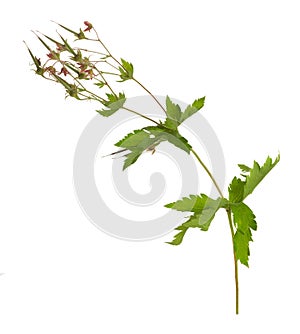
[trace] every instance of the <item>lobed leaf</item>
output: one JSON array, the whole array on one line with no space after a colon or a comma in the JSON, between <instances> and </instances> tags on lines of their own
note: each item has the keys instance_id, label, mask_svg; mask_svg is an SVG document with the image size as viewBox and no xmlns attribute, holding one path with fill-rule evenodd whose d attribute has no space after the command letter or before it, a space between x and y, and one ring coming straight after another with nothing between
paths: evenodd
<instances>
[{"instance_id":1,"label":"lobed leaf","mask_svg":"<svg viewBox=\"0 0 300 334\"><path fill-rule=\"evenodd\" d=\"M131 149L133 149L141 145L144 145L144 141L145 141L149 142L149 146L151 142L152 142L149 137L149 133L144 130L146 129L142 129L138 130L135 130L127 135L125 137L115 144L115 146L126 148L130 150ZM148 143L147 143L145 147L147 147Z\"/></svg>"},{"instance_id":2,"label":"lobed leaf","mask_svg":"<svg viewBox=\"0 0 300 334\"><path fill-rule=\"evenodd\" d=\"M180 123L184 122L186 119L190 117L201 109L204 105L205 101L205 97L202 97L202 98L195 100L192 105L188 105L184 112L182 114L181 118Z\"/></svg>"},{"instance_id":3,"label":"lobed leaf","mask_svg":"<svg viewBox=\"0 0 300 334\"><path fill-rule=\"evenodd\" d=\"M177 245L181 244L185 235L185 234L188 229L189 228L184 226L182 225L175 228L175 230L179 230L180 232L174 236L174 237L173 241L169 242L165 242L172 245Z\"/></svg>"},{"instance_id":4,"label":"lobed leaf","mask_svg":"<svg viewBox=\"0 0 300 334\"><path fill-rule=\"evenodd\" d=\"M208 209L204 209L201 213L196 213L191 216L190 217L183 225L184 226L190 228L190 227L195 228L199 228L203 231L208 231L210 225L215 216L215 214L217 210L216 208L206 208Z\"/></svg>"},{"instance_id":5,"label":"lobed leaf","mask_svg":"<svg viewBox=\"0 0 300 334\"><path fill-rule=\"evenodd\" d=\"M106 84L106 83L100 80L96 83L93 84L100 88L103 88Z\"/></svg>"},{"instance_id":6,"label":"lobed leaf","mask_svg":"<svg viewBox=\"0 0 300 334\"><path fill-rule=\"evenodd\" d=\"M250 208L244 203L240 203L232 206L231 205L231 209L233 214L233 218L236 230L234 237L234 246L236 257L240 262L246 266L248 266L248 261L250 253L249 246L249 242L252 241L252 234L251 230L257 230L257 224L255 220L255 216Z\"/></svg>"},{"instance_id":7,"label":"lobed leaf","mask_svg":"<svg viewBox=\"0 0 300 334\"><path fill-rule=\"evenodd\" d=\"M142 151L140 150L135 150L126 155L126 158L124 162L123 169L124 170L130 166L131 165L135 163L142 153Z\"/></svg>"},{"instance_id":8,"label":"lobed leaf","mask_svg":"<svg viewBox=\"0 0 300 334\"><path fill-rule=\"evenodd\" d=\"M176 202L165 205L165 207L180 211L194 212L194 214L190 216L188 220L179 227L183 231L175 236L173 242L170 244L176 245L181 244L187 228L199 228L203 231L207 231L219 208L227 206L227 200L223 198L212 199L204 194L200 195L191 195L180 200Z\"/></svg>"},{"instance_id":9,"label":"lobed leaf","mask_svg":"<svg viewBox=\"0 0 300 334\"><path fill-rule=\"evenodd\" d=\"M280 155L278 155L274 161L268 156L265 162L261 167L255 160L252 168L242 164L238 165L244 174L241 176L245 178L242 181L240 178L234 177L228 189L229 195L229 201L233 203L238 203L243 201L248 195L252 193L257 186L263 179L276 165L280 160Z\"/></svg>"},{"instance_id":10,"label":"lobed leaf","mask_svg":"<svg viewBox=\"0 0 300 334\"><path fill-rule=\"evenodd\" d=\"M253 167L247 171L248 174L245 179L244 193L243 197L245 198L250 194L251 194L256 187L262 180L276 165L280 160L280 155L278 155L274 161L268 156L263 166L259 166L259 165L255 160L253 166ZM245 167L244 165L241 166Z\"/></svg>"},{"instance_id":11,"label":"lobed leaf","mask_svg":"<svg viewBox=\"0 0 300 334\"><path fill-rule=\"evenodd\" d=\"M215 208L224 207L226 200L221 198L213 199L209 198L208 196L204 194L199 194L201 195L190 195L189 197L185 197L180 200L177 201L172 203L166 204L165 207L170 208L174 210L185 212L185 211L190 212L200 213L206 208Z\"/></svg>"},{"instance_id":12,"label":"lobed leaf","mask_svg":"<svg viewBox=\"0 0 300 334\"><path fill-rule=\"evenodd\" d=\"M244 183L240 178L234 177L228 189L229 195L229 201L233 203L237 203L242 202L242 201L244 197Z\"/></svg>"},{"instance_id":13,"label":"lobed leaf","mask_svg":"<svg viewBox=\"0 0 300 334\"><path fill-rule=\"evenodd\" d=\"M128 80L133 79L133 75L134 69L132 63L130 63L125 60L121 58L121 62L122 66L119 66L119 69L121 81L119 82L122 82Z\"/></svg>"},{"instance_id":14,"label":"lobed leaf","mask_svg":"<svg viewBox=\"0 0 300 334\"><path fill-rule=\"evenodd\" d=\"M112 115L117 111L122 108L126 100L125 94L121 93L120 92L118 96L114 94L106 94L108 99L108 100L101 102L108 108L106 109L97 110L97 112L101 114L103 116L108 117Z\"/></svg>"},{"instance_id":15,"label":"lobed leaf","mask_svg":"<svg viewBox=\"0 0 300 334\"><path fill-rule=\"evenodd\" d=\"M162 142L167 141L190 154L191 147L185 138L180 135L177 131L170 131L160 126L149 126L142 129L136 130L126 136L114 145L124 148L136 153L130 156L136 155L136 159L125 159L124 169L128 167L132 164L137 161L138 157L145 151L154 148Z\"/></svg>"},{"instance_id":16,"label":"lobed leaf","mask_svg":"<svg viewBox=\"0 0 300 334\"><path fill-rule=\"evenodd\" d=\"M240 232L242 231L237 230L234 236L234 246L236 258L238 260L243 264L248 267L250 267L249 266L248 262L250 253L249 246L249 236L243 233Z\"/></svg>"},{"instance_id":17,"label":"lobed leaf","mask_svg":"<svg viewBox=\"0 0 300 334\"><path fill-rule=\"evenodd\" d=\"M162 141L167 141L172 144L189 154L192 148L192 147L185 138L178 133L178 131L173 131L175 132L164 132L164 135L162 135Z\"/></svg>"},{"instance_id":18,"label":"lobed leaf","mask_svg":"<svg viewBox=\"0 0 300 334\"><path fill-rule=\"evenodd\" d=\"M167 118L164 124L167 128L174 130L178 129L177 128L180 124L180 122L182 114L181 109L179 105L172 102L170 98L167 95L166 100L166 110Z\"/></svg>"},{"instance_id":19,"label":"lobed leaf","mask_svg":"<svg viewBox=\"0 0 300 334\"><path fill-rule=\"evenodd\" d=\"M251 168L243 164L238 164L238 165L242 171L243 172L248 172L252 169Z\"/></svg>"},{"instance_id":20,"label":"lobed leaf","mask_svg":"<svg viewBox=\"0 0 300 334\"><path fill-rule=\"evenodd\" d=\"M164 126L172 130L177 130L178 126L188 118L190 117L198 111L204 106L205 98L206 97L203 97L194 101L192 105L188 105L184 112L182 112L180 106L177 104L173 103L169 97L167 95L166 100L166 111L167 117Z\"/></svg>"}]
</instances>

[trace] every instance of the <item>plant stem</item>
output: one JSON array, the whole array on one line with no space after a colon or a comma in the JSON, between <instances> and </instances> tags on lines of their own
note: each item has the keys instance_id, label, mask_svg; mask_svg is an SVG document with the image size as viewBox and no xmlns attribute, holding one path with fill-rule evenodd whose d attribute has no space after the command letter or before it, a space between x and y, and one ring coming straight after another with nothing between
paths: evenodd
<instances>
[{"instance_id":1,"label":"plant stem","mask_svg":"<svg viewBox=\"0 0 300 334\"><path fill-rule=\"evenodd\" d=\"M110 90L112 94L116 96L116 94L105 78L102 72L99 70L98 69L95 65L94 67L96 70L100 75L103 81L109 89Z\"/></svg>"},{"instance_id":2,"label":"plant stem","mask_svg":"<svg viewBox=\"0 0 300 334\"><path fill-rule=\"evenodd\" d=\"M134 78L132 78L133 80L134 81L149 94L156 102L166 115L166 111L164 107L163 106L153 94L141 83L136 79Z\"/></svg>"},{"instance_id":3,"label":"plant stem","mask_svg":"<svg viewBox=\"0 0 300 334\"><path fill-rule=\"evenodd\" d=\"M80 67L80 72L73 63L60 60L59 53L54 51L35 33L40 42L50 51L51 55L55 55L57 59L52 66L54 73L51 74L56 80L50 77L46 78L43 71L42 76L48 80L50 80L61 83L67 90L70 95L79 99L78 95L84 98L80 100L87 100L91 99L99 101L103 104L107 102L100 96L87 89L77 77L71 73L68 73L72 78L76 84L72 85L55 73L54 65L58 62L64 67L66 66L78 74L85 70ZM93 28L97 39L85 38L86 40L100 43L105 52L92 51L87 49L75 48L80 51L84 51L101 55L100 60L93 61L89 61L88 66L97 72L101 77L102 81L114 96L118 97L111 86L106 79L106 76L111 75L117 76L120 74L112 72L99 70L96 65L99 63L105 63L115 70L120 71L122 70L127 71L124 66L124 62L121 58L121 62L116 58L114 57L100 38L96 30ZM234 244L235 228L232 217L232 212L229 205L225 209L227 213L228 221L230 229L232 242L234 262L235 288L235 304L236 314L239 314L239 291L238 268L238 262ZM210 178L221 198L225 200L225 198L216 180L208 168L194 149L190 150ZM133 77L131 72L131 76L124 80L131 79L145 91L149 94L149 95L158 105L163 111L166 116L167 114L167 109L159 101L156 96L151 93L140 81ZM164 127L162 123L160 123L149 117L129 108L123 106L121 108L150 121L159 126ZM46 66L50 59L41 67L39 59L33 56L33 55L29 48L27 47L38 71L42 68L46 72ZM72 60L76 61L76 52L69 46L65 40L61 37L67 50L73 54ZM75 32L59 24L64 29L74 34L80 36ZM124 149L110 154L112 155L126 151L128 149ZM44 35L48 39L57 44L61 45L60 43ZM75 85L75 94L71 95L70 91ZM92 71L91 79L95 76ZM50 68L49 66L49 75L51 75ZM78 65L82 65L81 60ZM110 57L110 61L106 60ZM95 79L101 82L98 78ZM47 55L52 59L54 58Z\"/></svg>"},{"instance_id":4,"label":"plant stem","mask_svg":"<svg viewBox=\"0 0 300 334\"><path fill-rule=\"evenodd\" d=\"M191 151L194 155L198 161L204 169L209 176L216 188L221 197L224 198L224 197L220 188L212 174L207 167L200 158L198 154L192 149L191 150Z\"/></svg>"},{"instance_id":5,"label":"plant stem","mask_svg":"<svg viewBox=\"0 0 300 334\"><path fill-rule=\"evenodd\" d=\"M231 209L229 208L225 211L227 211L228 220L229 222L232 240L233 248L234 262L235 280L235 292L236 298L235 302L236 310L236 314L239 314L239 289L238 270L238 264L234 247L234 230L233 226Z\"/></svg>"},{"instance_id":6,"label":"plant stem","mask_svg":"<svg viewBox=\"0 0 300 334\"><path fill-rule=\"evenodd\" d=\"M238 265L235 251L234 246L234 228L232 220L232 215L231 210L232 209L228 208L226 210L230 229L232 242L233 250L234 263L235 283L235 304L236 314L240 313L239 312L239 291L238 270ZM207 167L203 162L197 153L192 149L191 150L191 151L209 176L216 188L222 199L224 197L220 188L217 182Z\"/></svg>"},{"instance_id":7,"label":"plant stem","mask_svg":"<svg viewBox=\"0 0 300 334\"><path fill-rule=\"evenodd\" d=\"M72 49L77 50L93 53L98 54L103 56L107 56L107 54L100 52L87 49L76 47L75 47Z\"/></svg>"},{"instance_id":8,"label":"plant stem","mask_svg":"<svg viewBox=\"0 0 300 334\"><path fill-rule=\"evenodd\" d=\"M152 122L156 124L156 125L160 125L159 123L149 117L146 116L140 113L129 108L123 106L122 109L126 110L139 116Z\"/></svg>"},{"instance_id":9,"label":"plant stem","mask_svg":"<svg viewBox=\"0 0 300 334\"><path fill-rule=\"evenodd\" d=\"M114 57L106 46L102 41L99 36L96 30L93 28L94 31L97 39L95 41L99 42L105 50L106 51L108 56L116 62L119 66L123 68L123 66L118 59ZM166 115L166 111L164 107L163 106L153 94L140 82L137 79L133 78L131 79L134 81L150 95L156 102ZM115 68L117 68L111 64L107 62L110 65ZM92 39L87 39L90 40L94 40Z\"/></svg>"}]
</instances>

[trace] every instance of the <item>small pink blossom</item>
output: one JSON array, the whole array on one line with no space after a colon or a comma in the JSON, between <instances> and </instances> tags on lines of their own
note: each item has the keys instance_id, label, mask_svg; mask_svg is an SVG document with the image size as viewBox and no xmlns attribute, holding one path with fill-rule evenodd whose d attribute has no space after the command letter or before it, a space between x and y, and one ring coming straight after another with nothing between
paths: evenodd
<instances>
[{"instance_id":1,"label":"small pink blossom","mask_svg":"<svg viewBox=\"0 0 300 334\"><path fill-rule=\"evenodd\" d=\"M49 66L45 68L45 72L47 72L51 74L55 74L56 73L56 69L52 66Z\"/></svg>"},{"instance_id":2,"label":"small pink blossom","mask_svg":"<svg viewBox=\"0 0 300 334\"><path fill-rule=\"evenodd\" d=\"M93 27L91 23L87 21L84 21L84 25L86 26L86 30L85 28L84 31L88 31L89 32Z\"/></svg>"},{"instance_id":3,"label":"small pink blossom","mask_svg":"<svg viewBox=\"0 0 300 334\"><path fill-rule=\"evenodd\" d=\"M64 74L65 76L70 73L68 71L66 68L67 67L62 67L60 73L58 74Z\"/></svg>"},{"instance_id":4,"label":"small pink blossom","mask_svg":"<svg viewBox=\"0 0 300 334\"><path fill-rule=\"evenodd\" d=\"M84 71L86 74L87 72L87 74L90 78L91 79L96 75L94 74L92 69L88 69Z\"/></svg>"}]
</instances>

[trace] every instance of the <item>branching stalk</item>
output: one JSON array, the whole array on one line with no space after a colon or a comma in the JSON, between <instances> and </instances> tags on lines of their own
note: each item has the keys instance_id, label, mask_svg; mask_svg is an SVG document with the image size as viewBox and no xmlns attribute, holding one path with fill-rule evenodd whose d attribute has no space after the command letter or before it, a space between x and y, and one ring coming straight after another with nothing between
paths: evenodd
<instances>
[{"instance_id":1,"label":"branching stalk","mask_svg":"<svg viewBox=\"0 0 300 334\"><path fill-rule=\"evenodd\" d=\"M129 108L123 106L122 109L126 110L141 117L150 121L156 124L156 125L160 125L159 123L147 116L140 113Z\"/></svg>"},{"instance_id":2,"label":"branching stalk","mask_svg":"<svg viewBox=\"0 0 300 334\"><path fill-rule=\"evenodd\" d=\"M232 213L230 208L228 208L227 210L226 208L229 224L231 233L233 249L234 263L235 282L235 297L236 295L235 302L235 306L236 314L239 314L239 288L238 269L238 264L235 251L234 242L234 229L232 219Z\"/></svg>"},{"instance_id":3,"label":"branching stalk","mask_svg":"<svg viewBox=\"0 0 300 334\"><path fill-rule=\"evenodd\" d=\"M96 39L102 46L106 51L109 57L113 59L120 67L123 67L122 63L115 57L114 57L106 46L102 41L99 36L97 31L93 28L94 31L97 37L97 39ZM162 104L161 104L155 96L151 93L149 89L148 89L140 82L135 78L133 76L132 80L134 81L151 96L163 111L166 115L166 111ZM114 68L116 68L116 67L108 62L106 63L110 65Z\"/></svg>"},{"instance_id":4,"label":"branching stalk","mask_svg":"<svg viewBox=\"0 0 300 334\"><path fill-rule=\"evenodd\" d=\"M220 188L217 182L213 176L212 174L207 167L200 158L198 154L196 153L194 149L191 149L191 151L194 155L198 161L204 169L212 181L221 197L221 198L225 198L224 197Z\"/></svg>"},{"instance_id":5,"label":"branching stalk","mask_svg":"<svg viewBox=\"0 0 300 334\"><path fill-rule=\"evenodd\" d=\"M90 22L84 21L85 29L81 29L77 32L58 23L61 28L74 35L77 41L81 39L101 44L101 52L78 47L73 47L59 34L61 41L45 35L40 36L35 33L38 39L47 50L46 59L42 64L40 59L34 55L25 42L34 66L35 73L47 80L61 84L66 92L66 96L70 96L79 100L94 100L100 102L105 108L97 111L103 116L108 117L121 109L125 110L155 124L144 128L133 131L114 145L121 149L109 155L125 152L124 169L136 162L143 152L148 151L155 152L155 148L163 141L167 141L188 153L192 153L211 180L220 197L213 199L204 194L187 197L164 206L175 210L192 213L186 221L175 229L180 232L174 236L174 240L169 244L178 245L182 242L187 230L195 227L207 231L218 209L222 208L226 210L231 235L234 265L235 291L235 313L239 314L239 288L238 261L248 267L249 249L249 243L252 239L252 232L257 226L253 212L244 202L245 199L280 160L280 155L273 161L269 156L262 167L255 161L252 168L245 165L239 165L242 171L241 178L234 177L228 189L228 200L223 194L221 189L212 173L186 139L180 135L178 128L184 121L202 108L204 104L205 97L196 100L183 111L167 95L165 107L153 93L134 77L133 65L121 58L120 61L112 55ZM148 94L160 108L166 116L164 121L157 121L137 111L125 106L126 98L123 92L116 93L114 86L128 80L132 80ZM88 87L88 80L93 87L97 86L96 94ZM92 30L95 34L96 38L90 38L86 35ZM45 41L55 44L51 48ZM112 82L117 77L121 79ZM68 60L64 60L67 53ZM103 92L98 95L99 89Z\"/></svg>"},{"instance_id":6,"label":"branching stalk","mask_svg":"<svg viewBox=\"0 0 300 334\"><path fill-rule=\"evenodd\" d=\"M138 79L133 78L134 81L148 93L155 101L163 111L166 115L166 111L164 107L163 106L155 96L141 83L137 80Z\"/></svg>"},{"instance_id":7,"label":"branching stalk","mask_svg":"<svg viewBox=\"0 0 300 334\"><path fill-rule=\"evenodd\" d=\"M230 229L232 242L233 250L234 263L235 283L235 294L236 314L240 313L239 312L239 291L238 270L238 266L234 245L234 229L232 219L232 215L231 210L232 209L228 208L226 210ZM193 148L191 151L194 155L200 164L206 172L215 186L217 190L221 197L222 198L224 198L223 194L217 182L208 168L204 163L196 152L195 152Z\"/></svg>"}]
</instances>

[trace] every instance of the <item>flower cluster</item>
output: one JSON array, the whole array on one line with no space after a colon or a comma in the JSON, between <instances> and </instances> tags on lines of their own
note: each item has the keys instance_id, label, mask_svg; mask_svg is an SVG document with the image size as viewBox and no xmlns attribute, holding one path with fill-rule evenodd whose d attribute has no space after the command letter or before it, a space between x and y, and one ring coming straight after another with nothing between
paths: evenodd
<instances>
[{"instance_id":1,"label":"flower cluster","mask_svg":"<svg viewBox=\"0 0 300 334\"><path fill-rule=\"evenodd\" d=\"M75 31L58 23L60 28L72 34L75 38L74 42L69 43L68 40L58 33L58 38L53 38L40 33L34 33L47 51L44 57L46 61L42 62L40 57L34 56L31 50L27 47L35 66L35 73L46 79L58 83L63 86L66 92L66 96L70 96L80 100L96 100L106 107L98 112L102 113L115 111L116 106L123 106L126 99L124 94L115 92L113 85L133 78L133 65L122 59L120 61L113 57L100 39L92 24L88 21L84 21L84 28L80 28L79 31ZM96 44L100 50L96 51L82 46L83 41L90 46ZM89 35L94 33L94 37Z\"/></svg>"}]
</instances>

